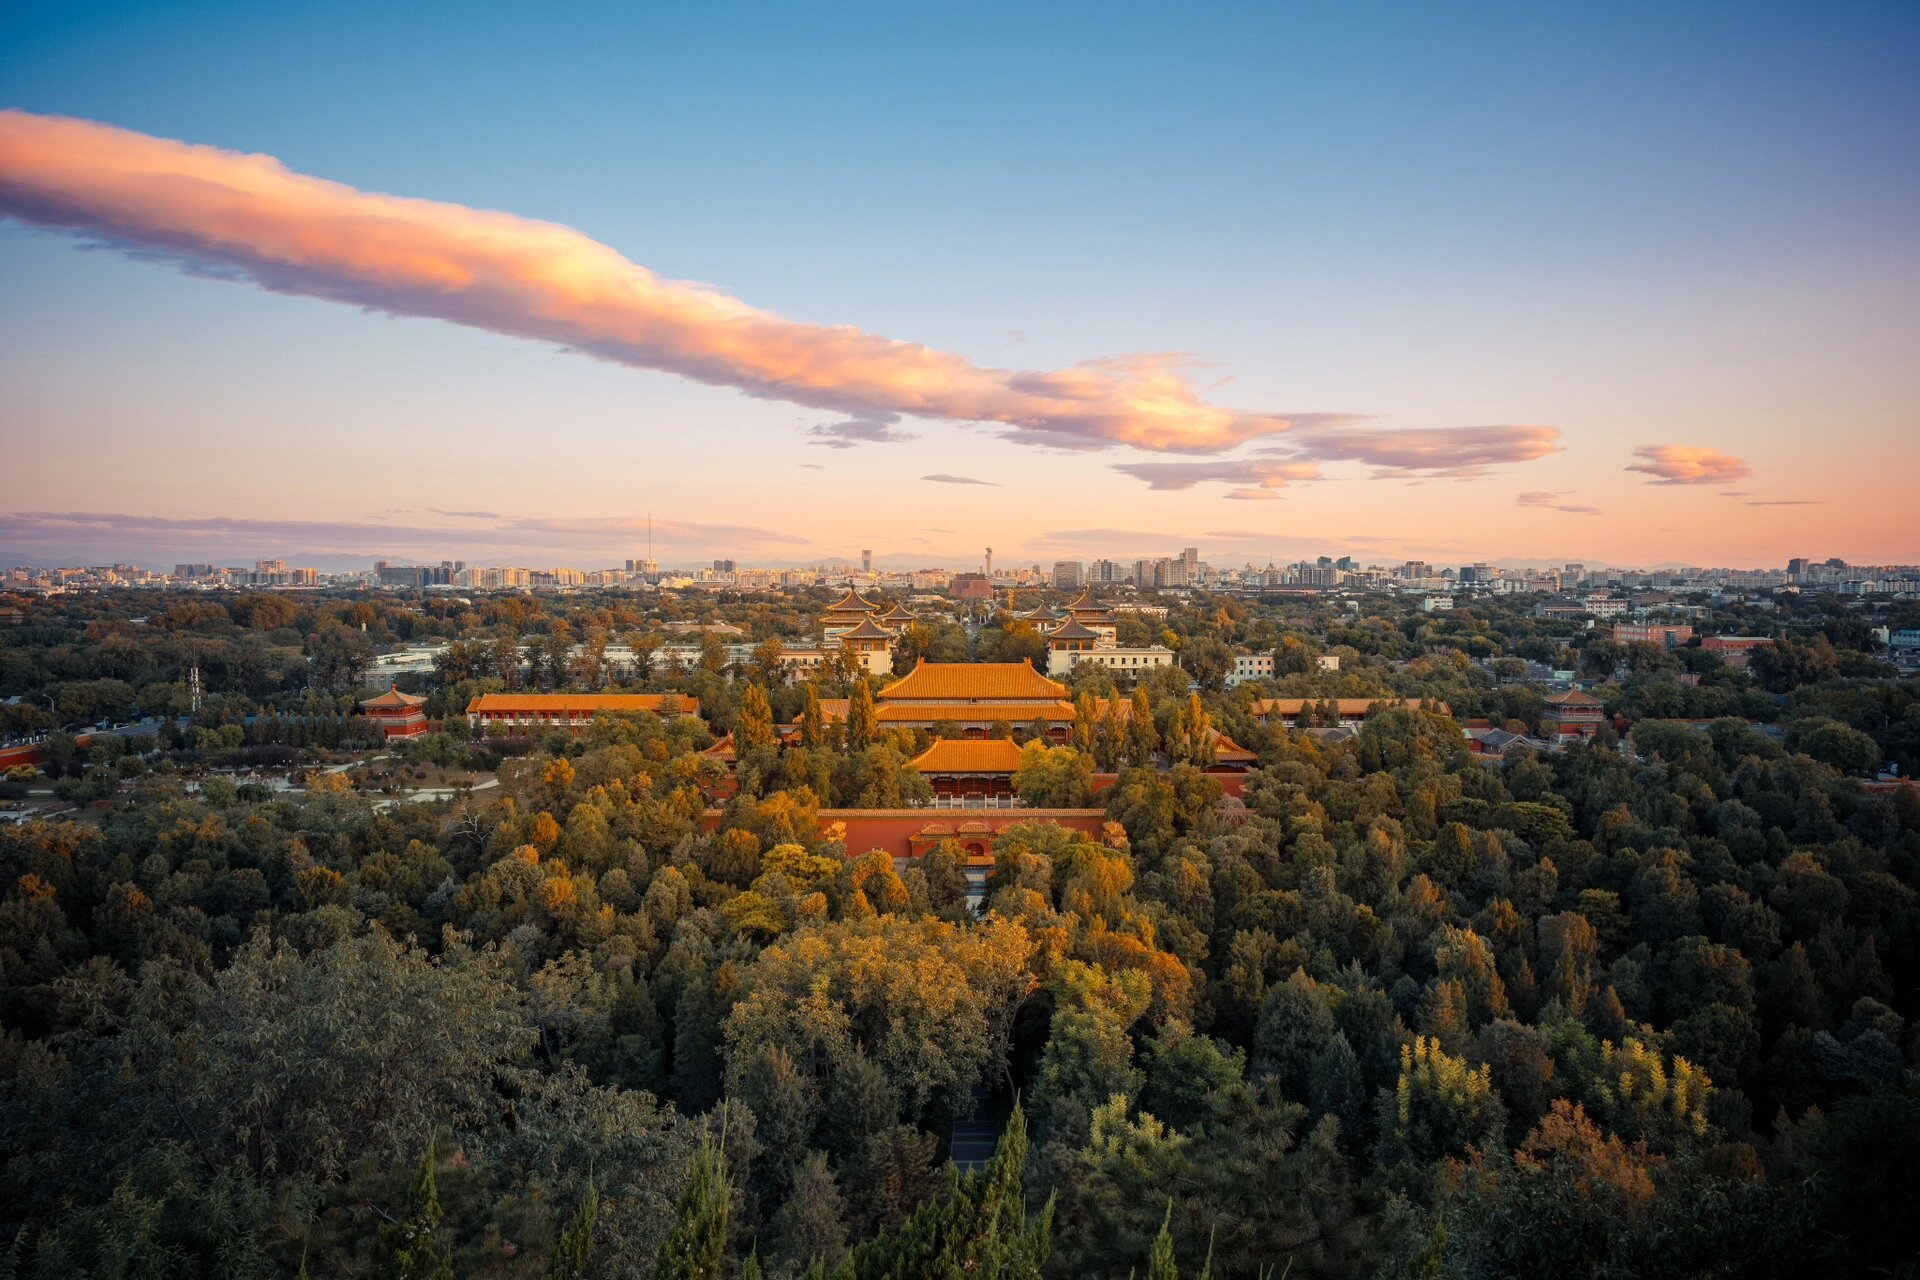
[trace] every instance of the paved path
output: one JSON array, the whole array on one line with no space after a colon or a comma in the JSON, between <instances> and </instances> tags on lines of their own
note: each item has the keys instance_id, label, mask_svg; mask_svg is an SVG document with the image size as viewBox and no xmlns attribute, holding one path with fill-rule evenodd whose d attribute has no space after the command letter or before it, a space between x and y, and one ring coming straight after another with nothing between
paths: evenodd
<instances>
[{"instance_id":1,"label":"paved path","mask_svg":"<svg viewBox=\"0 0 1920 1280\"><path fill-rule=\"evenodd\" d=\"M980 1169L991 1159L998 1141L1001 1119L991 1102L986 1090L976 1087L973 1093L973 1107L970 1113L954 1122L950 1146L950 1157L963 1173Z\"/></svg>"}]
</instances>

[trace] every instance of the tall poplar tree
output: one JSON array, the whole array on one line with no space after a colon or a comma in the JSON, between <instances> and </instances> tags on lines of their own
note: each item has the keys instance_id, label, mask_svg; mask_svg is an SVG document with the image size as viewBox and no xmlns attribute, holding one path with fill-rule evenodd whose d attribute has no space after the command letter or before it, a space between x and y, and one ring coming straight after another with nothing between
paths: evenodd
<instances>
[{"instance_id":1,"label":"tall poplar tree","mask_svg":"<svg viewBox=\"0 0 1920 1280\"><path fill-rule=\"evenodd\" d=\"M875 711L870 687L864 679L854 681L852 686L847 719L847 748L849 752L862 751L872 744L875 730Z\"/></svg>"},{"instance_id":2,"label":"tall poplar tree","mask_svg":"<svg viewBox=\"0 0 1920 1280\"><path fill-rule=\"evenodd\" d=\"M809 680L806 690L806 699L801 721L801 744L809 750L818 750L825 746L826 733L824 715L817 684Z\"/></svg>"},{"instance_id":3,"label":"tall poplar tree","mask_svg":"<svg viewBox=\"0 0 1920 1280\"><path fill-rule=\"evenodd\" d=\"M763 689L758 684L749 684L742 698L741 709L736 721L735 734L736 751L773 748L776 743L769 700Z\"/></svg>"}]
</instances>

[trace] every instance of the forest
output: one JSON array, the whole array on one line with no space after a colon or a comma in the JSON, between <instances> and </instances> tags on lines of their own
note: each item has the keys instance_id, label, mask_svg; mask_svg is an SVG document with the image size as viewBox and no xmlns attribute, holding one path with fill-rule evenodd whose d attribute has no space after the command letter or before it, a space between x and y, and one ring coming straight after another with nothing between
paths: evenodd
<instances>
[{"instance_id":1,"label":"forest","mask_svg":"<svg viewBox=\"0 0 1920 1280\"><path fill-rule=\"evenodd\" d=\"M1103 806L1111 839L1028 822L1004 830L977 910L951 845L910 862L829 840L819 809L924 800L911 760L926 736L821 725L809 710L868 678L843 668L796 685L768 661L627 672L592 657L612 640L646 652L671 620L725 616L761 643L805 635L811 603L180 595L43 601L0 641L9 730L53 733L63 814L0 824L0 1275L26 1277L1426 1277L1915 1275L1920 1229L1920 789L1868 784L1878 768L1920 766L1920 697L1873 658L1854 616L1810 602L1764 619L1782 637L1742 673L1687 650L1621 645L1494 600L1445 614L1208 599L1125 626L1177 650L1181 665L1125 691L1082 671L1073 693L1134 699L1126 735L1077 724L1074 745L1028 751L1016 784L1031 801ZM700 719L601 718L578 736L470 739L454 711L481 689L581 686L691 691ZM1529 661L1582 670L1627 727L1560 751L1471 755L1458 719L1537 726L1542 690L1504 677ZM453 645L422 691L446 731L381 748L350 711L379 648L431 638ZM1451 707L1378 712L1347 742L1250 715L1253 697L1392 694ZM487 772L497 785L416 803L328 767L378 754ZM899 661L1031 656L1031 629L930 620L905 636ZM1199 716L1259 756L1236 800L1190 746ZM80 746L65 725L134 712L169 717L154 737ZM986 1122L997 1153L963 1174L948 1164L956 1121ZM1227 688L1221 654L1275 651L1276 679ZM727 732L740 750L729 796L706 749ZM774 746L773 721L808 723L801 746ZM1084 785L1095 764L1119 777L1096 797ZM186 695L190 666L208 688L197 714ZM10 778L10 800L48 784Z\"/></svg>"}]
</instances>

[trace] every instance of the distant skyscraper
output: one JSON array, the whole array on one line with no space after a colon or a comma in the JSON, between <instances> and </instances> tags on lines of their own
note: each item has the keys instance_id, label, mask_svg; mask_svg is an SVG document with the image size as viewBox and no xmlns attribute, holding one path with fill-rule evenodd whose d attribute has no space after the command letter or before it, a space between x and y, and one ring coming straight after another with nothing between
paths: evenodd
<instances>
[{"instance_id":1,"label":"distant skyscraper","mask_svg":"<svg viewBox=\"0 0 1920 1280\"><path fill-rule=\"evenodd\" d=\"M1083 566L1081 561L1059 561L1054 564L1052 576L1054 588L1059 591L1071 591L1080 589L1083 585Z\"/></svg>"},{"instance_id":2,"label":"distant skyscraper","mask_svg":"<svg viewBox=\"0 0 1920 1280\"><path fill-rule=\"evenodd\" d=\"M986 578L991 581L993 577L993 554L992 549L989 545L985 550L984 567L983 571Z\"/></svg>"},{"instance_id":3,"label":"distant skyscraper","mask_svg":"<svg viewBox=\"0 0 1920 1280\"><path fill-rule=\"evenodd\" d=\"M1183 549L1180 557L1184 567L1186 581L1191 582L1198 580L1199 554L1197 547L1188 547Z\"/></svg>"},{"instance_id":4,"label":"distant skyscraper","mask_svg":"<svg viewBox=\"0 0 1920 1280\"><path fill-rule=\"evenodd\" d=\"M862 574L871 574L873 571L873 552L869 549L862 549L861 554Z\"/></svg>"}]
</instances>

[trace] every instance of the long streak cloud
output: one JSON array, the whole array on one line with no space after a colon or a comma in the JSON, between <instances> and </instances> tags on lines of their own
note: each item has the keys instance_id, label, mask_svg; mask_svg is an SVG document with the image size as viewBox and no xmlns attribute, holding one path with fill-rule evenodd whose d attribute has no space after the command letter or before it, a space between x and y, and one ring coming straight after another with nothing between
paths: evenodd
<instances>
[{"instance_id":1,"label":"long streak cloud","mask_svg":"<svg viewBox=\"0 0 1920 1280\"><path fill-rule=\"evenodd\" d=\"M274 158L167 140L94 122L0 110L0 214L96 239L127 252L168 255L191 268L233 275L273 291L329 299L405 316L433 318L522 338L551 342L612 361L870 420L904 415L1007 424L1014 438L1207 454L1289 428L1287 415L1240 412L1203 401L1172 356L1130 356L1091 361L1053 372L982 368L955 354L846 327L800 323L757 309L713 289L661 278L602 243L561 225L443 202L374 193L291 171Z\"/></svg>"}]
</instances>

